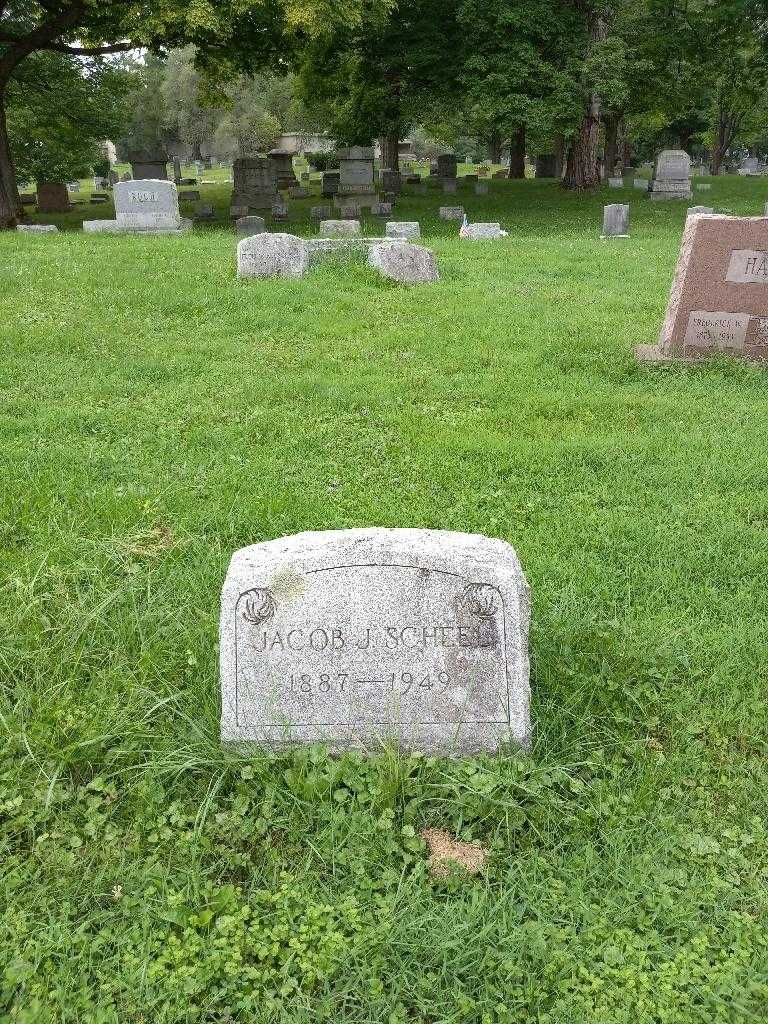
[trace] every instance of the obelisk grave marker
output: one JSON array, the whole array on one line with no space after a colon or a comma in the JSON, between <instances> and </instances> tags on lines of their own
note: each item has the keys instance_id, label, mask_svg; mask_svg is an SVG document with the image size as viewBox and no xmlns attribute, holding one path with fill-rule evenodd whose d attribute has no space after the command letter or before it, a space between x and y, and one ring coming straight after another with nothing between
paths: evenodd
<instances>
[{"instance_id":1,"label":"obelisk grave marker","mask_svg":"<svg viewBox=\"0 0 768 1024\"><path fill-rule=\"evenodd\" d=\"M322 741L335 750L354 748L375 752L392 743L403 749L456 754L496 749L508 739L525 745L530 737L528 639L530 606L529 589L513 547L501 540L457 532L403 529L361 529L298 534L241 549L234 553L222 592L221 621L222 740L249 742L272 748Z\"/></svg>"},{"instance_id":2,"label":"obelisk grave marker","mask_svg":"<svg viewBox=\"0 0 768 1024\"><path fill-rule=\"evenodd\" d=\"M656 346L642 346L636 350L637 358L652 360L692 360L723 353L753 361L768 361L768 217L742 218L718 215L694 214L687 218L680 253L663 326Z\"/></svg>"}]
</instances>

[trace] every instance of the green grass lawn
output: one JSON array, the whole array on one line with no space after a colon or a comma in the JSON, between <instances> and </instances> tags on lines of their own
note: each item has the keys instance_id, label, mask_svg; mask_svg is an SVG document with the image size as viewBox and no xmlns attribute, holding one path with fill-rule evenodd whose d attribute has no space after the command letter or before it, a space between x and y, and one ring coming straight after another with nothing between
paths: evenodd
<instances>
[{"instance_id":1,"label":"green grass lawn","mask_svg":"<svg viewBox=\"0 0 768 1024\"><path fill-rule=\"evenodd\" d=\"M698 1024L763 1021L768 1017L766 654L768 650L768 395L765 372L724 359L696 368L636 366L631 347L656 340L685 217L685 204L648 202L630 189L586 198L561 194L554 182L494 182L488 197L404 196L396 216L418 220L443 274L440 284L407 290L382 281L363 262L323 264L301 280L237 281L226 186L202 187L221 218L183 237L87 236L75 230L84 216L112 216L110 209L83 206L52 220L67 229L55 236L0 235L0 865L0 1023L5 1024L205 1024L327 1021L342 1024ZM450 762L423 757L328 758L322 750L239 759L218 745L217 599L230 556L240 546L303 530L378 525L458 529L501 537L515 545L532 587L533 753ZM475 879L430 880L419 831L433 825L491 847L488 871ZM762 213L768 181L726 178L693 200L740 214ZM462 243L436 207L459 201L473 219L499 219L510 235L498 243ZM600 241L602 203L631 201L631 239ZM309 234L308 200L294 203L286 230Z\"/></svg>"}]
</instances>

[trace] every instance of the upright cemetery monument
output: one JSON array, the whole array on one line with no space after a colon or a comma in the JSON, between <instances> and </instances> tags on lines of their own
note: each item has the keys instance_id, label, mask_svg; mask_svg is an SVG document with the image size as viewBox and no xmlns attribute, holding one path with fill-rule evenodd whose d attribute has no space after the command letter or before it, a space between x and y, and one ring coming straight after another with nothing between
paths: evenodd
<instances>
[{"instance_id":1,"label":"upright cemetery monument","mask_svg":"<svg viewBox=\"0 0 768 1024\"><path fill-rule=\"evenodd\" d=\"M662 361L681 359L691 361L722 353L754 361L768 362L768 217L743 218L718 215L694 214L687 218L679 257L665 317L657 345L639 347L635 352L639 359Z\"/></svg>"},{"instance_id":2,"label":"upright cemetery monument","mask_svg":"<svg viewBox=\"0 0 768 1024\"><path fill-rule=\"evenodd\" d=\"M339 150L339 184L338 191L334 198L335 205L340 206L347 205L351 200L359 207L369 207L380 200L374 185L374 153L371 147L353 146Z\"/></svg>"},{"instance_id":3,"label":"upright cemetery monument","mask_svg":"<svg viewBox=\"0 0 768 1024\"><path fill-rule=\"evenodd\" d=\"M296 179L293 167L293 153L278 149L274 149L268 152L268 158L272 165L277 189L282 190L292 188L298 186L298 180Z\"/></svg>"},{"instance_id":4,"label":"upright cemetery monument","mask_svg":"<svg viewBox=\"0 0 768 1024\"><path fill-rule=\"evenodd\" d=\"M180 216L176 184L167 180L132 180L116 183L113 191L116 219L83 221L83 231L92 232L163 234L179 234L191 228L191 221Z\"/></svg>"},{"instance_id":5,"label":"upright cemetery monument","mask_svg":"<svg viewBox=\"0 0 768 1024\"><path fill-rule=\"evenodd\" d=\"M233 192L231 202L231 215L238 217L247 216L253 211L270 209L276 197L276 181L273 161L262 157L251 157L247 158L237 158L233 163Z\"/></svg>"},{"instance_id":6,"label":"upright cemetery monument","mask_svg":"<svg viewBox=\"0 0 768 1024\"><path fill-rule=\"evenodd\" d=\"M691 182L691 160L689 155L681 150L665 150L660 153L656 161L653 174L648 193L651 199L657 200L676 199L692 199Z\"/></svg>"},{"instance_id":7,"label":"upright cemetery monument","mask_svg":"<svg viewBox=\"0 0 768 1024\"><path fill-rule=\"evenodd\" d=\"M327 742L333 750L356 748L374 752L390 741L404 749L456 753L495 750L508 739L526 745L530 739L528 636L531 595L515 552L507 542L478 535L415 529L357 529L304 533L247 547L234 553L222 591L220 633L222 709L221 732L223 741L248 742L276 748L295 743Z\"/></svg>"},{"instance_id":8,"label":"upright cemetery monument","mask_svg":"<svg viewBox=\"0 0 768 1024\"><path fill-rule=\"evenodd\" d=\"M131 165L133 178L139 180L165 180L167 176L167 165L168 159L166 154L138 153L128 161Z\"/></svg>"}]
</instances>

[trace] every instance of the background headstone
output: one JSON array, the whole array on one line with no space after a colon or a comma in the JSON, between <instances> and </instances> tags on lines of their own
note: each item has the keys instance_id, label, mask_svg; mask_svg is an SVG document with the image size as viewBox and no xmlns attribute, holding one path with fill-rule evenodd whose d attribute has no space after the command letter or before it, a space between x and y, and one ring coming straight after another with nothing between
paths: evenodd
<instances>
[{"instance_id":1,"label":"background headstone","mask_svg":"<svg viewBox=\"0 0 768 1024\"><path fill-rule=\"evenodd\" d=\"M442 206L439 209L439 217L443 220L463 220L464 216L464 208L461 206L456 207Z\"/></svg>"},{"instance_id":2,"label":"background headstone","mask_svg":"<svg viewBox=\"0 0 768 1024\"><path fill-rule=\"evenodd\" d=\"M319 226L320 234L328 238L339 237L345 237L361 234L361 225L359 220L352 219L338 220L330 219L321 221Z\"/></svg>"},{"instance_id":3,"label":"background headstone","mask_svg":"<svg viewBox=\"0 0 768 1024\"><path fill-rule=\"evenodd\" d=\"M559 177L558 168L558 160L556 154L540 154L535 157L535 178L555 178Z\"/></svg>"},{"instance_id":4,"label":"background headstone","mask_svg":"<svg viewBox=\"0 0 768 1024\"><path fill-rule=\"evenodd\" d=\"M130 160L133 178L139 180L163 180L167 179L167 157L162 154L152 156L137 157L135 160Z\"/></svg>"},{"instance_id":5,"label":"background headstone","mask_svg":"<svg viewBox=\"0 0 768 1024\"><path fill-rule=\"evenodd\" d=\"M37 208L39 212L48 213L62 213L67 212L72 208L69 197L69 193L66 184L62 182L40 182L37 187Z\"/></svg>"},{"instance_id":6,"label":"background headstone","mask_svg":"<svg viewBox=\"0 0 768 1024\"><path fill-rule=\"evenodd\" d=\"M460 237L470 240L500 239L506 236L507 232L502 229L500 223L496 222L475 222L462 227L460 231Z\"/></svg>"},{"instance_id":7,"label":"background headstone","mask_svg":"<svg viewBox=\"0 0 768 1024\"><path fill-rule=\"evenodd\" d=\"M322 741L337 750L359 748L374 752L390 740L404 749L453 754L495 751L508 740L527 745L530 739L528 642L530 593L516 554L505 541L445 531L367 529L306 533L247 547L234 553L222 592L220 636L223 741L256 743L271 748ZM406 243L383 243L378 250L417 250Z\"/></svg>"},{"instance_id":8,"label":"background headstone","mask_svg":"<svg viewBox=\"0 0 768 1024\"><path fill-rule=\"evenodd\" d=\"M604 207L604 212L602 233L602 237L628 237L629 233L629 205L625 204L609 204Z\"/></svg>"},{"instance_id":9,"label":"background headstone","mask_svg":"<svg viewBox=\"0 0 768 1024\"><path fill-rule=\"evenodd\" d=\"M653 177L650 184L649 193L651 199L692 199L691 184L691 161L689 155L681 150L664 150L658 156L655 165Z\"/></svg>"},{"instance_id":10,"label":"background headstone","mask_svg":"<svg viewBox=\"0 0 768 1024\"><path fill-rule=\"evenodd\" d=\"M455 179L457 175L457 158L455 154L440 154L437 159L437 176L443 179Z\"/></svg>"},{"instance_id":11,"label":"background headstone","mask_svg":"<svg viewBox=\"0 0 768 1024\"><path fill-rule=\"evenodd\" d=\"M277 149L273 149L267 154L268 158L272 165L276 184L278 190L283 190L298 186L298 184L293 167L293 153L286 151Z\"/></svg>"},{"instance_id":12,"label":"background headstone","mask_svg":"<svg viewBox=\"0 0 768 1024\"><path fill-rule=\"evenodd\" d=\"M237 274L239 278L249 278L280 277L295 278L303 276L309 267L309 252L306 240L290 234L282 233L261 233L242 239L237 245Z\"/></svg>"},{"instance_id":13,"label":"background headstone","mask_svg":"<svg viewBox=\"0 0 768 1024\"><path fill-rule=\"evenodd\" d=\"M265 221L263 217L254 215L247 215L237 219L235 223L236 230L238 235L244 237L265 232Z\"/></svg>"},{"instance_id":14,"label":"background headstone","mask_svg":"<svg viewBox=\"0 0 768 1024\"><path fill-rule=\"evenodd\" d=\"M254 210L270 210L276 198L276 184L273 165L269 159L261 157L236 158L233 164L233 189L230 212L234 215L234 211L244 208L246 215Z\"/></svg>"},{"instance_id":15,"label":"background headstone","mask_svg":"<svg viewBox=\"0 0 768 1024\"><path fill-rule=\"evenodd\" d=\"M401 221L399 222L388 222L385 226L385 234L387 237L400 238L420 238L420 226L418 222L413 222Z\"/></svg>"},{"instance_id":16,"label":"background headstone","mask_svg":"<svg viewBox=\"0 0 768 1024\"><path fill-rule=\"evenodd\" d=\"M167 180L137 180L118 182L114 188L115 221L83 221L83 229L88 232L119 232L179 233L189 228L189 222L180 218L177 189L174 183Z\"/></svg>"}]
</instances>

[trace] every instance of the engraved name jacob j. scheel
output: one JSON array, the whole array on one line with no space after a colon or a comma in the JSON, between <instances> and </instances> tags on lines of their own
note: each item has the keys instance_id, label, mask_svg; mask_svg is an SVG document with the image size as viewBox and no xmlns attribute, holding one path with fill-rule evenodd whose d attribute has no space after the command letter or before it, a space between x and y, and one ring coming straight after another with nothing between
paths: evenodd
<instances>
[{"instance_id":1,"label":"engraved name jacob j. scheel","mask_svg":"<svg viewBox=\"0 0 768 1024\"><path fill-rule=\"evenodd\" d=\"M382 650L422 650L429 648L493 648L499 645L497 618L502 609L498 591L493 587L483 584L468 584L454 599L454 615L445 616L455 620L449 623L441 622L395 624L377 623L357 629L346 626L325 625L279 626L269 624L277 612L277 602L269 588L256 588L242 595L238 604L242 619L253 626L262 627L249 632L248 647L254 653L274 653L296 651L328 652Z\"/></svg>"}]
</instances>

